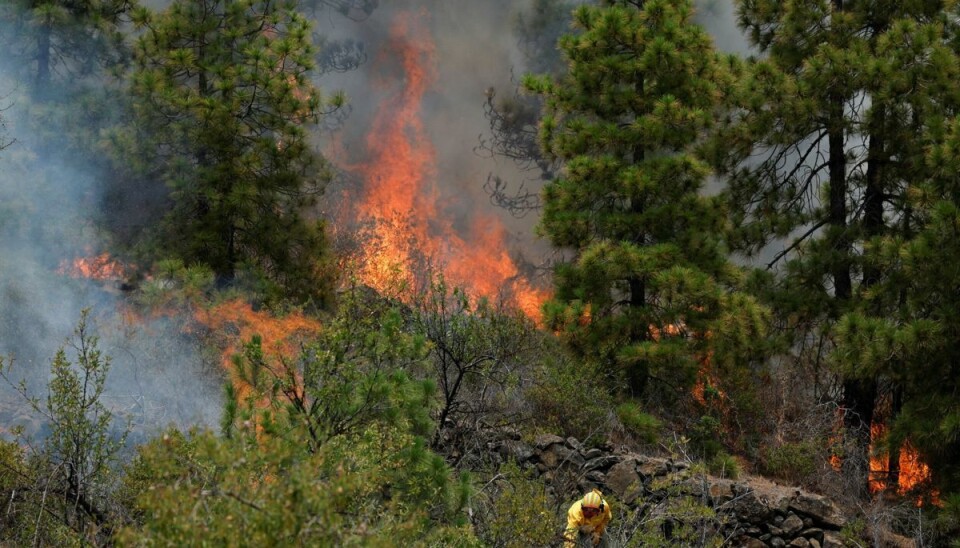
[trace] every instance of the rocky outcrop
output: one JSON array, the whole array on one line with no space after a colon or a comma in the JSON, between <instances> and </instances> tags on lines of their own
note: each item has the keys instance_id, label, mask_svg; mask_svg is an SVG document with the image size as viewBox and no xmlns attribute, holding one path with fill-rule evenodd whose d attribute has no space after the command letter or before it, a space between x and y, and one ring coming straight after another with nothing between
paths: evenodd
<instances>
[{"instance_id":1,"label":"rocky outcrop","mask_svg":"<svg viewBox=\"0 0 960 548\"><path fill-rule=\"evenodd\" d=\"M847 522L840 507L825 497L795 488L778 485L761 478L727 479L694 472L687 462L615 450L611 447L586 449L575 439L549 435L539 436L530 444L514 434L488 441L488 449L500 459L515 461L523 467L532 470L564 491L559 498L569 498L569 492L585 492L595 487L613 495L623 504L634 507L641 504L653 506L667 498L682 495L695 497L723 517L724 536L734 545L751 547L836 548L844 545L839 532Z\"/></svg>"}]
</instances>

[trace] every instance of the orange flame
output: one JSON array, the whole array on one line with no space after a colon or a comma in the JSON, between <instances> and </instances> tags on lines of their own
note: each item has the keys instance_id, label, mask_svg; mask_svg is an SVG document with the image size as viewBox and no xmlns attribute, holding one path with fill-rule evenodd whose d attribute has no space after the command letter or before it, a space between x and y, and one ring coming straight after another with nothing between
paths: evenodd
<instances>
[{"instance_id":1,"label":"orange flame","mask_svg":"<svg viewBox=\"0 0 960 548\"><path fill-rule=\"evenodd\" d=\"M389 50L398 56L397 64L403 71L402 87L380 106L366 140L369 162L346 168L360 175L365 182L364 193L354 214L358 220L373 225L379 245L369 245L361 252L359 276L363 282L381 291L389 291L401 283L411 287L418 278L412 267L419 262L437 260L445 267L445 275L451 283L465 287L472 296L495 298L501 295L507 296L530 317L539 319L539 308L548 296L547 292L537 288L524 277L507 251L505 228L498 218L477 214L463 236L454 225L454 220L444 213L437 187L436 152L424 128L421 110L421 100L435 80L435 48L429 33L427 13L402 13L391 27Z\"/></svg>"},{"instance_id":2,"label":"orange flame","mask_svg":"<svg viewBox=\"0 0 960 548\"><path fill-rule=\"evenodd\" d=\"M260 336L264 353L270 363L277 363L281 360L293 357L298 351L303 340L319 332L321 327L319 322L301 314L293 313L280 318L266 312L254 311L250 304L241 300L233 300L206 308L200 308L195 311L195 319L201 324L215 333L228 333L221 342L222 352L222 365L228 373L240 399L249 395L252 387L241 379L233 364L233 356L243 352L243 345L249 341L256 335Z\"/></svg>"},{"instance_id":3,"label":"orange flame","mask_svg":"<svg viewBox=\"0 0 960 548\"><path fill-rule=\"evenodd\" d=\"M99 281L122 279L126 277L128 273L127 266L111 257L107 252L91 257L79 257L71 261L63 260L57 270L58 274L80 279L101 280Z\"/></svg>"},{"instance_id":4,"label":"orange flame","mask_svg":"<svg viewBox=\"0 0 960 548\"><path fill-rule=\"evenodd\" d=\"M909 442L905 442L900 448L898 461L899 465L899 470L897 492L902 495L907 493L926 482L930 479L930 469L922 460L920 454ZM887 429L885 425L875 422L871 427L870 464L869 486L872 493L881 492L888 488L888 467L889 455L884 451L874 451L876 445L886 433Z\"/></svg>"}]
</instances>

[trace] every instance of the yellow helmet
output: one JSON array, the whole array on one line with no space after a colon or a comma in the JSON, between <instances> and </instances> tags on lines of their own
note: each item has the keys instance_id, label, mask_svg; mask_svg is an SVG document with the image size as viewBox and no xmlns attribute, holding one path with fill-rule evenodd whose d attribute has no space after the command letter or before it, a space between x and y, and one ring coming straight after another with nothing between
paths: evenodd
<instances>
[{"instance_id":1,"label":"yellow helmet","mask_svg":"<svg viewBox=\"0 0 960 548\"><path fill-rule=\"evenodd\" d=\"M583 498L581 504L582 507L591 508L601 509L603 505L601 494L598 490L594 489L594 490L586 494Z\"/></svg>"}]
</instances>

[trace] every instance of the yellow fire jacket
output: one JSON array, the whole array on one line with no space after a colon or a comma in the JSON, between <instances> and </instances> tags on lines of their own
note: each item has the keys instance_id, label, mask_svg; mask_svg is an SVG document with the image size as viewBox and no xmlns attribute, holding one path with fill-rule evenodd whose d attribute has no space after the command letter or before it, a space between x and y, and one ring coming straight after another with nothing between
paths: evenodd
<instances>
[{"instance_id":1,"label":"yellow fire jacket","mask_svg":"<svg viewBox=\"0 0 960 548\"><path fill-rule=\"evenodd\" d=\"M564 535L565 539L564 548L575 548L578 538L578 533L591 534L595 545L598 544L603 535L605 528L612 516L611 508L610 504L603 500L602 511L589 520L584 515L581 508L582 500L578 500L568 509L567 519L568 523Z\"/></svg>"}]
</instances>

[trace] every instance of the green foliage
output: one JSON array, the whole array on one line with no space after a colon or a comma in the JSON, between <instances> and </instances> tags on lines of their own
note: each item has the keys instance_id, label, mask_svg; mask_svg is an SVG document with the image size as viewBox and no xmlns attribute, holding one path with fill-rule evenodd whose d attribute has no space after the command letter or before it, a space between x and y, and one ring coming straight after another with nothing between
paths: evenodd
<instances>
[{"instance_id":1,"label":"green foliage","mask_svg":"<svg viewBox=\"0 0 960 548\"><path fill-rule=\"evenodd\" d=\"M960 210L950 199L941 199L931 204L926 224L912 239L890 238L877 242L877 255L894 261L905 298L901 317L879 318L857 313L845 316L837 331L840 348L836 354L839 362L846 368L859 374L882 374L903 387L903 405L892 426L891 441L897 444L907 440L918 449L925 462L931 466L934 484L943 492L956 492L960 487L960 469L954 456L960 447L960 415L956 399L956 347L950 334L960 325L956 312L957 300L952 284L956 274L949 258L959 251L956 243L960 221Z\"/></svg>"},{"instance_id":2,"label":"green foliage","mask_svg":"<svg viewBox=\"0 0 960 548\"><path fill-rule=\"evenodd\" d=\"M533 407L532 414L538 427L545 431L564 436L572 436L586 443L602 440L611 426L610 413L615 404L606 387L604 371L598 366L589 362L582 362L568 357L562 349L544 352L544 362L537 371L534 384L525 391L525 397Z\"/></svg>"},{"instance_id":3,"label":"green foliage","mask_svg":"<svg viewBox=\"0 0 960 548\"><path fill-rule=\"evenodd\" d=\"M556 542L564 525L556 514L547 493L545 484L529 473L525 473L514 463L507 463L500 467L495 482L490 488L490 493L481 504L478 532L478 536L487 546L502 546L506 548L520 548L532 546L548 546Z\"/></svg>"},{"instance_id":4,"label":"green foliage","mask_svg":"<svg viewBox=\"0 0 960 548\"><path fill-rule=\"evenodd\" d=\"M186 434L170 432L140 448L129 474L132 489L137 493L138 523L123 530L120 542L132 545L216 544L271 545L278 543L349 546L443 545L460 546L476 545L469 530L448 519L456 511L444 464L411 435L395 428L373 426L329 443L313 453L305 450L309 442L305 431L298 445L288 436L283 442L248 428L228 440L203 431Z\"/></svg>"},{"instance_id":5,"label":"green foliage","mask_svg":"<svg viewBox=\"0 0 960 548\"><path fill-rule=\"evenodd\" d=\"M727 544L723 529L727 519L695 497L683 494L676 485L666 489L663 497L656 500L638 500L634 507L628 508L613 499L614 515L604 537L612 545L632 548L682 546L719 547Z\"/></svg>"},{"instance_id":6,"label":"green foliage","mask_svg":"<svg viewBox=\"0 0 960 548\"><path fill-rule=\"evenodd\" d=\"M358 291L343 296L338 313L296 358L270 357L255 338L235 360L241 382L230 388L222 438L201 430L187 434L170 432L142 447L128 475L128 492L136 494L137 522L124 530L121 539L132 544L228 544L242 539L245 544L260 545L278 543L362 546L431 545L472 546L476 544L462 514L470 495L469 476L455 477L442 458L427 448L436 401L431 383L411 380L406 370L422 368L428 352L424 338L404 332L399 312L362 301Z\"/></svg>"},{"instance_id":7,"label":"green foliage","mask_svg":"<svg viewBox=\"0 0 960 548\"><path fill-rule=\"evenodd\" d=\"M691 449L701 458L707 461L711 460L723 451L723 446L720 440L722 432L722 423L718 418L708 415L703 415L689 429L689 436Z\"/></svg>"},{"instance_id":8,"label":"green foliage","mask_svg":"<svg viewBox=\"0 0 960 548\"><path fill-rule=\"evenodd\" d=\"M960 495L952 493L942 498L942 504L939 508L933 507L933 518L932 522L933 528L931 539L934 543L943 543L942 545L954 548L960 545Z\"/></svg>"},{"instance_id":9,"label":"green foliage","mask_svg":"<svg viewBox=\"0 0 960 548\"><path fill-rule=\"evenodd\" d=\"M233 394L238 397L236 418L223 432L228 436L252 420L267 433L280 438L293 431L298 444L306 443L309 451L314 452L333 438L349 435L374 423L391 424L415 435L428 436L434 426L429 414L435 403L435 386L432 382L411 380L410 371L421 369L427 356L428 348L423 337L405 332L401 314L395 309L371 308L361 301L359 290L343 294L337 315L330 320L315 340L305 345L297 359L267 357L258 337L246 344L243 356L235 356L234 363L243 386L251 389L244 394L241 388ZM300 438L306 432L307 440Z\"/></svg>"},{"instance_id":10,"label":"green foliage","mask_svg":"<svg viewBox=\"0 0 960 548\"><path fill-rule=\"evenodd\" d=\"M818 471L823 457L822 440L806 440L808 441L788 442L762 449L760 458L763 473L797 484L805 484L810 477Z\"/></svg>"},{"instance_id":11,"label":"green foliage","mask_svg":"<svg viewBox=\"0 0 960 548\"><path fill-rule=\"evenodd\" d=\"M693 384L700 359L731 334L721 326L746 328L740 339L761 338L765 326L752 321L763 316L751 298L727 299L728 292L739 284L740 273L726 260L723 240L725 222L721 202L700 192L710 169L693 153L738 70L735 62L716 54L706 33L692 22L691 3L654 0L642 3L615 1L602 6L580 5L573 14L577 33L564 36L559 44L570 66L565 78L526 77L527 89L544 97L545 111L539 128L544 149L565 164L562 175L545 185L540 230L557 247L574 249L574 260L559 264L555 272L556 296L544 309L548 327L561 333L579 354L619 371L634 395L641 395L651 378L682 393ZM728 314L744 318L744 322L729 322Z\"/></svg>"},{"instance_id":12,"label":"green foliage","mask_svg":"<svg viewBox=\"0 0 960 548\"><path fill-rule=\"evenodd\" d=\"M880 361L850 361L847 337L835 329L844 313L882 320L906 315L909 287L894 255L885 253L875 243L886 238L908 238L926 221L909 196L931 173L928 132L943 127L944 115L956 109L955 93L946 86L957 75L954 2L871 5L847 2L794 3L765 0L739 1L739 23L763 55L748 68L736 94L742 109L729 131L720 131L721 148L730 154L725 171L730 175L727 196L735 229L731 238L734 248L752 255L778 239L790 242L767 264L780 270L772 302L798 362L808 358L818 370L829 364L842 382L841 400L847 429L860 433L855 457L844 462L866 462L870 428L883 387L888 387L892 399L900 398L900 372L910 366L889 354ZM863 466L860 491L866 496L866 470Z\"/></svg>"},{"instance_id":13,"label":"green foliage","mask_svg":"<svg viewBox=\"0 0 960 548\"><path fill-rule=\"evenodd\" d=\"M24 455L16 445L4 443L0 454L3 470L0 486L10 501L8 516L16 525L14 533L21 541L32 535L32 542L59 542L74 544L107 540L119 519L119 511L114 500L115 472L128 430L116 431L114 417L101 400L110 364L110 357L103 356L98 348L98 339L90 333L87 324L89 312L85 310L75 330L71 345L76 361L70 360L65 349L61 347L52 362L48 396L45 401L30 395L23 381L14 386L31 408L45 419L49 434L34 446L20 431L17 441L33 448L29 455ZM10 374L12 364L0 361L0 377L12 384Z\"/></svg>"},{"instance_id":14,"label":"green foliage","mask_svg":"<svg viewBox=\"0 0 960 548\"><path fill-rule=\"evenodd\" d=\"M709 472L713 475L724 478L727 478L735 480L739 478L741 472L741 468L737 459L728 453L721 451L711 458L707 464Z\"/></svg>"},{"instance_id":15,"label":"green foliage","mask_svg":"<svg viewBox=\"0 0 960 548\"><path fill-rule=\"evenodd\" d=\"M119 157L140 170L145 178L159 178L169 186L170 209L159 235L155 256L180 258L186 264L200 263L209 266L222 281L232 281L238 272L250 271L297 299L327 299L331 283L323 224L302 217L303 209L313 204L328 176L325 165L311 149L305 128L316 122L323 109L340 106L342 97L325 102L307 78L314 62L310 23L288 3L254 1L180 0L158 14L138 9L133 21L141 31L134 49L134 71L129 80L139 126L114 135Z\"/></svg>"},{"instance_id":16,"label":"green foliage","mask_svg":"<svg viewBox=\"0 0 960 548\"><path fill-rule=\"evenodd\" d=\"M185 266L180 259L171 259L157 262L151 279L141 284L137 297L140 302L147 307L174 306L203 302L206 295L215 288L215 278L213 273L208 267L201 265Z\"/></svg>"},{"instance_id":17,"label":"green foliage","mask_svg":"<svg viewBox=\"0 0 960 548\"><path fill-rule=\"evenodd\" d=\"M655 443L658 439L660 430L662 426L661 422L651 415L643 412L639 404L631 401L619 404L616 408L617 417L627 430L630 433L635 436L643 442L649 444Z\"/></svg>"}]
</instances>

